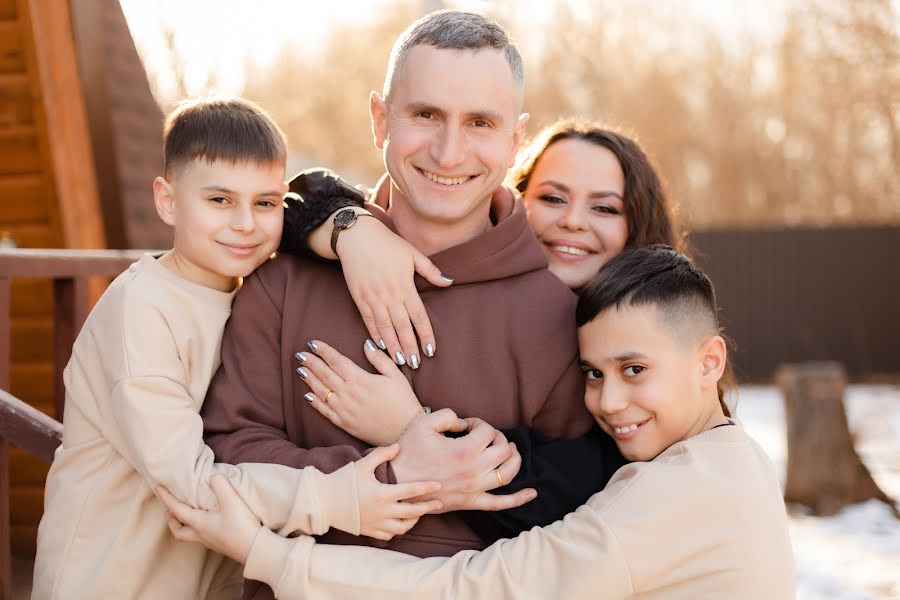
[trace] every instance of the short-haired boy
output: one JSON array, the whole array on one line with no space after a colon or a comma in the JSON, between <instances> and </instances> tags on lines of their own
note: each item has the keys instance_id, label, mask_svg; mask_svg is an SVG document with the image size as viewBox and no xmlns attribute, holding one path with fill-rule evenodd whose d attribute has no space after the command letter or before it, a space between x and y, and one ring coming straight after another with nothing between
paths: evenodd
<instances>
[{"instance_id":1,"label":"short-haired boy","mask_svg":"<svg viewBox=\"0 0 900 600\"><path fill-rule=\"evenodd\" d=\"M163 598L167 600L240 597L241 567L197 544L176 541L168 531L165 510L152 491L161 484L192 506L210 508L216 505L209 481L213 474L225 475L262 522L286 535L296 531L318 534L333 526L352 533L385 538L410 528L418 515L436 507L397 502L434 486L387 486L374 480L373 468L393 455L380 450L327 476L313 469L296 470L276 465L216 465L212 451L202 442L203 426L199 413L210 379L218 366L221 337L240 278L251 273L276 250L282 234L286 147L283 133L259 107L241 99L202 99L182 103L167 117L164 130L165 172L153 182L155 206L162 220L174 228L174 248L161 256L145 255L110 285L86 321L64 373L66 396L63 440L47 479L44 515L40 525L32 598Z\"/></svg>"}]
</instances>

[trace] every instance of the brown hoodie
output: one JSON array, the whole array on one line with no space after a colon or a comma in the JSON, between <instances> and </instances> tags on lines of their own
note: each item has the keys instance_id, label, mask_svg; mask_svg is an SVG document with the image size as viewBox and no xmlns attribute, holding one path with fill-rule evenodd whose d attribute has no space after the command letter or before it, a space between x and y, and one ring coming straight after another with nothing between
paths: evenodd
<instances>
[{"instance_id":1,"label":"brown hoodie","mask_svg":"<svg viewBox=\"0 0 900 600\"><path fill-rule=\"evenodd\" d=\"M477 416L499 428L530 426L553 436L577 436L587 431L593 421L583 406L583 377L578 366L574 294L546 269L547 263L528 224L521 200L502 187L492 200L493 227L473 239L430 256L433 262L456 281L450 288L436 288L417 277L417 286L435 331L439 351L434 358L423 359L419 369L402 368L422 402L436 410L447 406L462 416ZM221 462L275 462L294 467L314 466L327 473L361 457L369 446L331 424L302 399L308 389L296 373L295 351L306 349L307 340L323 339L356 363L370 369L362 347L368 334L344 282L339 264L281 255L248 277L236 297L222 343L222 364L210 386L203 410L207 442ZM332 531L321 538L324 543L377 545L419 556L451 555L460 550L484 547L481 541L456 514L426 516L408 533L385 544ZM375 205L372 212L391 227L390 218Z\"/></svg>"}]
</instances>

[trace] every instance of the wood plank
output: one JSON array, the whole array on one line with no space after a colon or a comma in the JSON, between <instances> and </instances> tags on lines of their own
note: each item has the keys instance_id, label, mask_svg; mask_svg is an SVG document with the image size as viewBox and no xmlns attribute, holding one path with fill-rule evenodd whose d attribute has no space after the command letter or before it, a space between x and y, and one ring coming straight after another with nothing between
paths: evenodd
<instances>
[{"instance_id":1,"label":"wood plank","mask_svg":"<svg viewBox=\"0 0 900 600\"><path fill-rule=\"evenodd\" d=\"M5 441L0 439L0 597L11 600L11 581L12 577L11 564L10 497L8 466L9 444Z\"/></svg>"},{"instance_id":2,"label":"wood plank","mask_svg":"<svg viewBox=\"0 0 900 600\"><path fill-rule=\"evenodd\" d=\"M10 527L10 535L12 551L15 557L33 559L36 552L36 537L37 527L30 525L18 525Z\"/></svg>"},{"instance_id":3,"label":"wood plank","mask_svg":"<svg viewBox=\"0 0 900 600\"><path fill-rule=\"evenodd\" d=\"M10 491L10 504L11 508L10 523L13 527L19 525L35 526L39 524L43 511L43 500L44 494L43 485L16 486L13 481Z\"/></svg>"},{"instance_id":4,"label":"wood plank","mask_svg":"<svg viewBox=\"0 0 900 600\"><path fill-rule=\"evenodd\" d=\"M10 73L21 72L25 70L25 62L20 32L20 23L14 19L4 19L0 21L0 73Z\"/></svg>"},{"instance_id":5,"label":"wood plank","mask_svg":"<svg viewBox=\"0 0 900 600\"><path fill-rule=\"evenodd\" d=\"M86 276L72 279L54 279L54 301L53 364L57 367L54 371L54 415L57 420L62 421L64 412L65 388L63 377L64 365L68 364L75 340L89 312L90 300L90 291Z\"/></svg>"},{"instance_id":6,"label":"wood plank","mask_svg":"<svg viewBox=\"0 0 900 600\"><path fill-rule=\"evenodd\" d=\"M13 364L11 368L11 384L8 389L15 395L30 403L53 403L53 391L54 369L51 363L27 363L25 364Z\"/></svg>"},{"instance_id":7,"label":"wood plank","mask_svg":"<svg viewBox=\"0 0 900 600\"><path fill-rule=\"evenodd\" d=\"M42 152L51 166L56 196L66 200L60 204L60 223L66 246L72 248L106 248L96 175L82 87L76 59L69 2L59 2L55 0L21 0L20 5L24 54L33 92L40 101L36 122L42 142Z\"/></svg>"},{"instance_id":8,"label":"wood plank","mask_svg":"<svg viewBox=\"0 0 900 600\"><path fill-rule=\"evenodd\" d=\"M0 438L5 440L33 454L48 464L52 462L56 449L62 441L62 424L4 390L0 390Z\"/></svg>"},{"instance_id":9,"label":"wood plank","mask_svg":"<svg viewBox=\"0 0 900 600\"><path fill-rule=\"evenodd\" d=\"M5 127L21 125L32 125L34 120L31 95L29 90L27 77L25 72L0 74L0 125Z\"/></svg>"},{"instance_id":10,"label":"wood plank","mask_svg":"<svg viewBox=\"0 0 900 600\"><path fill-rule=\"evenodd\" d=\"M7 224L2 227L3 231L7 233L13 238L20 248L38 248L52 246L58 239L54 229L49 224L43 223L36 224L26 223L20 223L18 224Z\"/></svg>"},{"instance_id":11,"label":"wood plank","mask_svg":"<svg viewBox=\"0 0 900 600\"><path fill-rule=\"evenodd\" d=\"M32 127L17 126L15 127L0 127L0 175L8 175L31 174L41 171L41 162L36 129Z\"/></svg>"},{"instance_id":12,"label":"wood plank","mask_svg":"<svg viewBox=\"0 0 900 600\"><path fill-rule=\"evenodd\" d=\"M35 486L43 488L49 467L45 462L29 453L19 448L12 446L10 450L10 477L13 488L24 486Z\"/></svg>"},{"instance_id":13,"label":"wood plank","mask_svg":"<svg viewBox=\"0 0 900 600\"><path fill-rule=\"evenodd\" d=\"M52 284L49 280L27 279L16 279L11 282L11 314L15 317L47 317L51 315L53 310L52 299Z\"/></svg>"},{"instance_id":14,"label":"wood plank","mask_svg":"<svg viewBox=\"0 0 900 600\"><path fill-rule=\"evenodd\" d=\"M0 20L15 19L17 13L16 4L16 0L0 0Z\"/></svg>"},{"instance_id":15,"label":"wood plank","mask_svg":"<svg viewBox=\"0 0 900 600\"><path fill-rule=\"evenodd\" d=\"M48 204L49 191L45 182L39 174L31 173L20 175L12 175L0 177L0 229L8 224L41 223L50 224L50 214Z\"/></svg>"},{"instance_id":16,"label":"wood plank","mask_svg":"<svg viewBox=\"0 0 900 600\"><path fill-rule=\"evenodd\" d=\"M40 249L20 249L11 250L0 250L0 273L12 277L84 277L88 276L113 277L118 276L134 262L140 259L145 251L139 250L103 250L83 251Z\"/></svg>"},{"instance_id":17,"label":"wood plank","mask_svg":"<svg viewBox=\"0 0 900 600\"><path fill-rule=\"evenodd\" d=\"M52 319L48 318L14 318L10 320L11 338L11 347L10 351L12 363L41 362L48 362L52 360L53 326Z\"/></svg>"}]
</instances>

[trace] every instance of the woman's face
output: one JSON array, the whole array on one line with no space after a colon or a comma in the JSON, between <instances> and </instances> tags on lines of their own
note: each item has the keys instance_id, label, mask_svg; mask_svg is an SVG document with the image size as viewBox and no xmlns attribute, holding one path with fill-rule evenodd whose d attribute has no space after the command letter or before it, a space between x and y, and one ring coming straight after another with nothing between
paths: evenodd
<instances>
[{"instance_id":1,"label":"woman's face","mask_svg":"<svg viewBox=\"0 0 900 600\"><path fill-rule=\"evenodd\" d=\"M593 278L606 262L623 250L628 236L628 229L623 199L624 191L624 174L616 156L605 147L580 139L564 139L551 144L538 160L523 195L530 224L548 259L550 271L571 288L580 287Z\"/></svg>"}]
</instances>

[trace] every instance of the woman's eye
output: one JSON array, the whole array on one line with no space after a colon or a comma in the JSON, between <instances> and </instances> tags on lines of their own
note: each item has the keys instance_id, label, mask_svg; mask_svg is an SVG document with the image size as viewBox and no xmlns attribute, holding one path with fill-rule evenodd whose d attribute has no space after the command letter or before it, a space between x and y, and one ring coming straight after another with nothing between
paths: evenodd
<instances>
[{"instance_id":1,"label":"woman's eye","mask_svg":"<svg viewBox=\"0 0 900 600\"><path fill-rule=\"evenodd\" d=\"M625 368L624 372L627 376L632 377L636 376L646 370L646 367L641 366L637 365L632 365Z\"/></svg>"},{"instance_id":2,"label":"woman's eye","mask_svg":"<svg viewBox=\"0 0 900 600\"><path fill-rule=\"evenodd\" d=\"M539 199L545 202L553 204L563 204L567 201L560 196L553 194L545 194L540 196L539 195Z\"/></svg>"},{"instance_id":3,"label":"woman's eye","mask_svg":"<svg viewBox=\"0 0 900 600\"><path fill-rule=\"evenodd\" d=\"M622 213L616 208L612 206L606 205L600 205L593 207L595 211L603 214L612 215L618 215Z\"/></svg>"},{"instance_id":4,"label":"woman's eye","mask_svg":"<svg viewBox=\"0 0 900 600\"><path fill-rule=\"evenodd\" d=\"M595 369L584 370L585 378L589 381L594 381L602 379L603 375L599 370Z\"/></svg>"}]
</instances>

